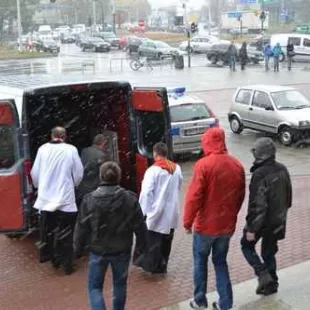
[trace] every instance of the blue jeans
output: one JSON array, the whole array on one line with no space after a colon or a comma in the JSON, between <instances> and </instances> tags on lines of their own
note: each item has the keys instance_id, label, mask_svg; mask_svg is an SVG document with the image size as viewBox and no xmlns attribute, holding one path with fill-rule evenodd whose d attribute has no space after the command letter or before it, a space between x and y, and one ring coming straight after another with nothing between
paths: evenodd
<instances>
[{"instance_id":1,"label":"blue jeans","mask_svg":"<svg viewBox=\"0 0 310 310\"><path fill-rule=\"evenodd\" d=\"M229 59L229 66L231 70L235 71L236 61L236 57L234 56L230 56Z\"/></svg>"},{"instance_id":2,"label":"blue jeans","mask_svg":"<svg viewBox=\"0 0 310 310\"><path fill-rule=\"evenodd\" d=\"M193 246L194 260L194 298L197 305L201 306L208 307L208 302L206 296L207 290L208 268L208 258L212 250L212 259L216 274L216 283L219 296L219 304L221 310L227 310L233 307L233 295L227 262L227 256L229 249L229 245L231 236L225 236L213 237L205 235L194 234Z\"/></svg>"},{"instance_id":3,"label":"blue jeans","mask_svg":"<svg viewBox=\"0 0 310 310\"><path fill-rule=\"evenodd\" d=\"M88 288L91 307L92 310L106 310L105 302L103 296L103 286L106 272L110 264L112 268L113 282L113 310L124 310L126 301L127 289L127 283L128 273L131 255L129 254L111 255L107 255L103 256L91 253L89 263L89 277Z\"/></svg>"}]
</instances>

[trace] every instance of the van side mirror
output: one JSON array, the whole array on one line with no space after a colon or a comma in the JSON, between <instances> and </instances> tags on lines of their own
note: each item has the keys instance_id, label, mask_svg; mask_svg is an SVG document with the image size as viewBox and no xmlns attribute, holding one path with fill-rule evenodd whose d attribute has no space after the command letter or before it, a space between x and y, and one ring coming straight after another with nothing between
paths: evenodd
<instances>
[{"instance_id":1,"label":"van side mirror","mask_svg":"<svg viewBox=\"0 0 310 310\"><path fill-rule=\"evenodd\" d=\"M266 109L264 110L269 111L274 111L274 108L272 106L268 106L264 108Z\"/></svg>"}]
</instances>

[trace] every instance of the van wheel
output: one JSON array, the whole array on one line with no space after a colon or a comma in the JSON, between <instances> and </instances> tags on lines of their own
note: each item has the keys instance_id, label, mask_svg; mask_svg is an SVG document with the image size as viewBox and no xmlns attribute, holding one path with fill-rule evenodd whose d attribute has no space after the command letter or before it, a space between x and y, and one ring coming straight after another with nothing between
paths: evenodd
<instances>
[{"instance_id":1,"label":"van wheel","mask_svg":"<svg viewBox=\"0 0 310 310\"><path fill-rule=\"evenodd\" d=\"M9 234L4 235L8 238L14 240L12 239L18 240L24 235L22 234L9 233Z\"/></svg>"},{"instance_id":2,"label":"van wheel","mask_svg":"<svg viewBox=\"0 0 310 310\"><path fill-rule=\"evenodd\" d=\"M286 126L284 127L282 127L279 132L279 139L282 145L283 144L285 146L291 146L294 141L294 135L290 127Z\"/></svg>"},{"instance_id":3,"label":"van wheel","mask_svg":"<svg viewBox=\"0 0 310 310\"><path fill-rule=\"evenodd\" d=\"M216 65L217 61L217 57L215 56L211 56L210 61L212 65Z\"/></svg>"},{"instance_id":4,"label":"van wheel","mask_svg":"<svg viewBox=\"0 0 310 310\"><path fill-rule=\"evenodd\" d=\"M231 116L230 123L230 127L232 132L236 134L238 134L242 133L243 129L243 127L239 119L235 116L233 116L232 118Z\"/></svg>"}]
</instances>

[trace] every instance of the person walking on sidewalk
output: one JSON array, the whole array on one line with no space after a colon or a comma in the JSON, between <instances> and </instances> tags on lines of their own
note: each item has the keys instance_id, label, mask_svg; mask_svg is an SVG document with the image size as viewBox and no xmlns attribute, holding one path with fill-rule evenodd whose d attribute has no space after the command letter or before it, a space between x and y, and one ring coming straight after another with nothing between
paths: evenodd
<instances>
[{"instance_id":1,"label":"person walking on sidewalk","mask_svg":"<svg viewBox=\"0 0 310 310\"><path fill-rule=\"evenodd\" d=\"M34 186L38 189L38 197L33 207L40 212L40 263L51 261L54 268L63 267L66 274L70 274L74 271L73 264L73 234L76 221L77 211L77 207L75 199L75 188L81 182L83 175L83 166L76 148L72 145L65 143L66 139L66 129L61 127L56 127L52 130L51 137L51 141L41 146L38 151L31 173Z\"/></svg>"},{"instance_id":2,"label":"person walking on sidewalk","mask_svg":"<svg viewBox=\"0 0 310 310\"><path fill-rule=\"evenodd\" d=\"M277 43L275 47L273 49L274 68L274 72L279 72L279 65L280 57L283 53L281 48L280 43Z\"/></svg>"},{"instance_id":3,"label":"person walking on sidewalk","mask_svg":"<svg viewBox=\"0 0 310 310\"><path fill-rule=\"evenodd\" d=\"M238 53L237 49L233 41L232 41L228 48L227 54L229 63L230 70L232 71L236 71L236 65Z\"/></svg>"},{"instance_id":4,"label":"person walking on sidewalk","mask_svg":"<svg viewBox=\"0 0 310 310\"><path fill-rule=\"evenodd\" d=\"M178 225L180 210L180 193L183 178L180 166L168 159L168 149L166 144L162 143L156 143L153 148L153 154L155 162L146 172L142 183L142 187L139 199L143 213L146 217L146 221L148 230L147 236L148 242L148 248L144 256L140 256L138 251L135 252L134 264L153 274L163 274L167 273L167 268L170 255L174 232Z\"/></svg>"},{"instance_id":5,"label":"person walking on sidewalk","mask_svg":"<svg viewBox=\"0 0 310 310\"><path fill-rule=\"evenodd\" d=\"M290 72L292 65L293 57L295 56L294 45L291 39L290 41L289 39L288 44L286 48L287 52L288 64L288 69Z\"/></svg>"},{"instance_id":6,"label":"person walking on sidewalk","mask_svg":"<svg viewBox=\"0 0 310 310\"><path fill-rule=\"evenodd\" d=\"M247 46L246 42L243 42L241 49L240 47L239 55L241 67L241 70L244 71L245 69L246 64L248 60L247 47Z\"/></svg>"},{"instance_id":7,"label":"person walking on sidewalk","mask_svg":"<svg viewBox=\"0 0 310 310\"><path fill-rule=\"evenodd\" d=\"M246 219L246 224L241 242L242 251L245 258L254 270L259 282L256 293L262 295L269 295L278 292L278 282L276 258L276 254L278 251L278 241L285 238L287 216L288 210L292 204L292 187L289 173L285 166L276 161L276 147L271 138L260 138L255 143L252 151L255 159L253 167L251 168L252 176L250 186L248 213ZM262 261L254 248L259 240L262 240L261 249Z\"/></svg>"},{"instance_id":8,"label":"person walking on sidewalk","mask_svg":"<svg viewBox=\"0 0 310 310\"><path fill-rule=\"evenodd\" d=\"M273 55L273 52L270 44L267 44L264 49L265 65L265 70L268 71L269 69L269 65L270 59Z\"/></svg>"},{"instance_id":9,"label":"person walking on sidewalk","mask_svg":"<svg viewBox=\"0 0 310 310\"><path fill-rule=\"evenodd\" d=\"M113 310L124 310L126 301L128 271L131 257L131 253L133 242L133 234L136 234L136 242L142 253L146 243L146 227L142 212L136 195L134 193L127 191L119 186L121 178L121 170L117 163L113 162L106 162L101 166L100 171L101 185L93 192L85 195L80 208L77 222L75 240L76 254L78 258L83 255L85 248L90 252L89 259L89 274L88 285L89 297L92 310L107 310L102 293L105 276L109 265L111 265L113 277Z\"/></svg>"},{"instance_id":10,"label":"person walking on sidewalk","mask_svg":"<svg viewBox=\"0 0 310 310\"><path fill-rule=\"evenodd\" d=\"M219 302L213 303L213 310L225 310L232 309L233 305L233 295L227 261L227 256L229 249L230 240L236 228L237 216L241 208L245 194L245 172L243 167L239 161L228 154L225 142L225 134L223 129L217 128L212 128L205 133L202 140L202 146L206 157L198 161L195 166L192 180L190 184L186 199L183 224L187 233L191 233L194 225L193 247L194 263L194 300L190 302L191 309L208 309L208 302L206 297L207 289L208 267L208 258L212 252L212 259L215 269L216 274L217 290L219 294Z\"/></svg>"}]
</instances>

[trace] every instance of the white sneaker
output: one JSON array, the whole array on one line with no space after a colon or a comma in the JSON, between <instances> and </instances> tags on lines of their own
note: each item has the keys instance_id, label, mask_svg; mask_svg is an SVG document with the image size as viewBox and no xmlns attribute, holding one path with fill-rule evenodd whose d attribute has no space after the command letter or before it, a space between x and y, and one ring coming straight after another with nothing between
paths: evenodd
<instances>
[{"instance_id":1,"label":"white sneaker","mask_svg":"<svg viewBox=\"0 0 310 310\"><path fill-rule=\"evenodd\" d=\"M204 306L202 306L197 305L197 304L193 299L191 302L190 300L190 305L191 309L198 310L204 310L208 308Z\"/></svg>"}]
</instances>

